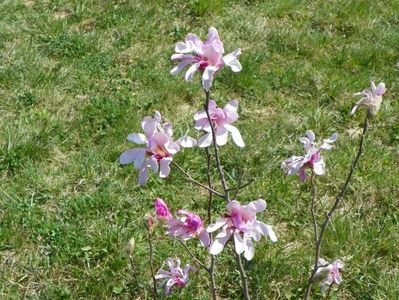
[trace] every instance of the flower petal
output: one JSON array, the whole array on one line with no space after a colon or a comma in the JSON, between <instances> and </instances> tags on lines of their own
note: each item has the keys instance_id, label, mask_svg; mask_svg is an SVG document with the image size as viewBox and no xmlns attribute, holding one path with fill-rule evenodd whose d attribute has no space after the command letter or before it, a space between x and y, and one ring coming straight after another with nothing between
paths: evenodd
<instances>
[{"instance_id":1,"label":"flower petal","mask_svg":"<svg viewBox=\"0 0 399 300\"><path fill-rule=\"evenodd\" d=\"M193 43L190 41L186 42L179 42L175 44L175 52L180 53L188 53L192 51L192 49Z\"/></svg>"},{"instance_id":2,"label":"flower petal","mask_svg":"<svg viewBox=\"0 0 399 300\"><path fill-rule=\"evenodd\" d=\"M183 61L181 62L173 68L170 72L171 75L175 75L177 74L192 62L187 61Z\"/></svg>"},{"instance_id":3,"label":"flower petal","mask_svg":"<svg viewBox=\"0 0 399 300\"><path fill-rule=\"evenodd\" d=\"M143 121L142 122L142 128L146 136L147 137L149 138L155 133L156 129L156 125L154 119L153 119L149 117L145 117Z\"/></svg>"},{"instance_id":4,"label":"flower petal","mask_svg":"<svg viewBox=\"0 0 399 300\"><path fill-rule=\"evenodd\" d=\"M198 145L200 148L209 147L212 143L212 134L213 133L209 132L207 133L198 140Z\"/></svg>"},{"instance_id":5,"label":"flower petal","mask_svg":"<svg viewBox=\"0 0 399 300\"><path fill-rule=\"evenodd\" d=\"M231 101L227 103L224 107L224 110L231 112L237 112L238 106L239 104L237 100L231 100Z\"/></svg>"},{"instance_id":6,"label":"flower petal","mask_svg":"<svg viewBox=\"0 0 399 300\"><path fill-rule=\"evenodd\" d=\"M220 68L212 66L209 66L205 68L205 69L202 76L202 84L203 88L207 91L211 88L213 79L213 74Z\"/></svg>"},{"instance_id":7,"label":"flower petal","mask_svg":"<svg viewBox=\"0 0 399 300\"><path fill-rule=\"evenodd\" d=\"M206 230L204 229L200 232L199 237L199 238L201 242L204 247L209 247L210 243L210 237Z\"/></svg>"},{"instance_id":8,"label":"flower petal","mask_svg":"<svg viewBox=\"0 0 399 300\"><path fill-rule=\"evenodd\" d=\"M260 212L265 210L266 208L266 201L262 199L258 199L258 200L253 201L248 204L247 207L256 212Z\"/></svg>"},{"instance_id":9,"label":"flower petal","mask_svg":"<svg viewBox=\"0 0 399 300\"><path fill-rule=\"evenodd\" d=\"M131 133L133 134L129 134L127 138L128 141L131 142L138 144L146 144L147 140L145 135L140 133Z\"/></svg>"},{"instance_id":10,"label":"flower petal","mask_svg":"<svg viewBox=\"0 0 399 300\"><path fill-rule=\"evenodd\" d=\"M151 168L154 173L157 173L158 172L158 168L159 168L157 159L153 156L152 156L148 158L147 159L145 162L146 166Z\"/></svg>"},{"instance_id":11,"label":"flower petal","mask_svg":"<svg viewBox=\"0 0 399 300\"><path fill-rule=\"evenodd\" d=\"M324 157L320 157L320 158L314 161L313 164L313 169L316 175L323 175L325 172L325 164L323 158Z\"/></svg>"},{"instance_id":12,"label":"flower petal","mask_svg":"<svg viewBox=\"0 0 399 300\"><path fill-rule=\"evenodd\" d=\"M222 127L218 127L217 129L216 127L216 133L215 131L216 137L216 143L218 146L222 146L226 144L228 140L228 132L226 128Z\"/></svg>"},{"instance_id":13,"label":"flower petal","mask_svg":"<svg viewBox=\"0 0 399 300\"><path fill-rule=\"evenodd\" d=\"M310 130L306 130L305 134L308 138L311 144L312 143L315 141L315 136L314 132Z\"/></svg>"},{"instance_id":14,"label":"flower petal","mask_svg":"<svg viewBox=\"0 0 399 300\"><path fill-rule=\"evenodd\" d=\"M381 96L385 93L386 89L385 87L385 83L381 82L382 83L379 83L375 90L375 95L377 96Z\"/></svg>"},{"instance_id":15,"label":"flower petal","mask_svg":"<svg viewBox=\"0 0 399 300\"><path fill-rule=\"evenodd\" d=\"M196 63L194 64L186 71L185 76L185 80L187 81L191 81L193 77L193 76L198 69L200 65L199 63Z\"/></svg>"},{"instance_id":16,"label":"flower petal","mask_svg":"<svg viewBox=\"0 0 399 300\"><path fill-rule=\"evenodd\" d=\"M217 220L216 219L215 223L211 224L207 227L207 232L211 233L212 232L216 231L217 230L226 224L226 222L224 218L222 218Z\"/></svg>"},{"instance_id":17,"label":"flower petal","mask_svg":"<svg viewBox=\"0 0 399 300\"><path fill-rule=\"evenodd\" d=\"M148 171L146 166L145 166L140 170L139 175L138 181L140 185L143 185L148 179L148 175L149 177Z\"/></svg>"},{"instance_id":18,"label":"flower petal","mask_svg":"<svg viewBox=\"0 0 399 300\"><path fill-rule=\"evenodd\" d=\"M209 249L210 254L215 255L217 255L222 252L223 249L225 245L228 241L233 233L234 232L230 229L228 229L221 232L217 235L215 239L211 245Z\"/></svg>"},{"instance_id":19,"label":"flower petal","mask_svg":"<svg viewBox=\"0 0 399 300\"><path fill-rule=\"evenodd\" d=\"M260 221L258 221L258 225L260 229L262 234L265 236L269 237L272 242L276 242L277 240L276 234L272 228L272 226L266 224Z\"/></svg>"},{"instance_id":20,"label":"flower petal","mask_svg":"<svg viewBox=\"0 0 399 300\"><path fill-rule=\"evenodd\" d=\"M254 256L254 251L255 251L252 239L249 237L244 236L245 249L244 256L248 261L252 259Z\"/></svg>"},{"instance_id":21,"label":"flower petal","mask_svg":"<svg viewBox=\"0 0 399 300\"><path fill-rule=\"evenodd\" d=\"M121 154L119 158L120 164L124 165L127 164L134 162L134 167L137 169L141 166L144 160L145 156L146 149L144 148L134 148L126 151Z\"/></svg>"},{"instance_id":22,"label":"flower petal","mask_svg":"<svg viewBox=\"0 0 399 300\"><path fill-rule=\"evenodd\" d=\"M233 72L238 72L242 70L242 67L240 63L237 58L239 57L241 53L241 49L236 49L236 50L230 53L223 57L223 62L228 66L230 66Z\"/></svg>"},{"instance_id":23,"label":"flower petal","mask_svg":"<svg viewBox=\"0 0 399 300\"><path fill-rule=\"evenodd\" d=\"M162 178L164 178L168 176L170 172L170 164L172 160L172 158L170 157L164 157L166 158L162 158L159 162L160 166L160 172L159 176Z\"/></svg>"},{"instance_id":24,"label":"flower petal","mask_svg":"<svg viewBox=\"0 0 399 300\"><path fill-rule=\"evenodd\" d=\"M230 130L233 140L237 146L241 147L245 147L245 144L239 131L236 127L229 124L225 124L224 126L229 132Z\"/></svg>"},{"instance_id":25,"label":"flower petal","mask_svg":"<svg viewBox=\"0 0 399 300\"><path fill-rule=\"evenodd\" d=\"M180 146L181 146L185 148L189 148L194 147L197 145L197 141L193 138L188 136L184 136L180 138L176 141Z\"/></svg>"},{"instance_id":26,"label":"flower petal","mask_svg":"<svg viewBox=\"0 0 399 300\"><path fill-rule=\"evenodd\" d=\"M240 254L244 252L245 248L245 246L244 241L239 232L235 231L237 232L234 232L234 240L236 253L240 255Z\"/></svg>"}]
</instances>

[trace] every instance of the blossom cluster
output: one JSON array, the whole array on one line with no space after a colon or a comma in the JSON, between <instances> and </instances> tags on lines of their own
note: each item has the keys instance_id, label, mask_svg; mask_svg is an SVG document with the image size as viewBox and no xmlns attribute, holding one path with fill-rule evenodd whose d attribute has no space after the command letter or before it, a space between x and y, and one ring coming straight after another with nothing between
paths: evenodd
<instances>
[{"instance_id":1,"label":"blossom cluster","mask_svg":"<svg viewBox=\"0 0 399 300\"><path fill-rule=\"evenodd\" d=\"M186 81L191 81L197 72L202 73L202 87L206 93L206 110L194 112L194 128L203 134L197 140L187 135L177 139L173 138L173 126L168 122L164 122L160 113L156 111L154 117L145 117L141 124L143 133L132 133L127 136L127 141L143 146L130 149L121 154L119 160L122 165L132 164L139 172L138 181L140 185L147 182L150 170L165 179L171 172L170 167L174 157L182 148L203 147L215 146L215 153L218 146L225 146L230 136L237 147L246 147L238 127L231 125L239 119L237 100L231 100L222 108L218 106L216 101L209 98L209 91L213 84L214 77L223 66L229 66L233 72L239 72L243 68L237 58L242 54L240 48L224 56L224 46L215 27L209 27L207 39L203 41L195 34L189 33L183 42L178 42L175 46L175 52L170 59L179 63L169 72L175 75L185 70L183 77ZM228 200L225 211L221 217L207 227L199 215L185 209L179 209L173 215L164 200L157 198L154 203L157 219L166 229L166 235L186 241L192 239L198 239L211 255L220 255L228 242L232 242L238 255L243 254L247 260L253 259L255 251L254 241L259 241L263 235L273 242L278 241L273 227L257 219L257 214L266 210L266 200L259 199L242 206L237 200ZM326 166L322 153L327 150L331 150L338 137L337 132L318 143L313 130L307 130L304 137L300 137L299 141L303 144L304 154L299 156L293 156L280 163L286 175L298 174L303 183L307 180L307 171L319 176L325 174ZM165 294L170 294L174 287L184 288L189 279L189 270L196 270L187 263L183 269L179 259L168 258L166 262L169 270L160 269L154 279L164 280ZM363 106L368 108L368 114L375 115L379 109L382 101L382 96L386 91L384 82L376 86L372 80L370 88L354 95L362 97L352 109L351 114L355 113L358 108ZM333 284L340 284L342 280L339 271L344 265L339 259L331 264L320 258L314 280L322 284L322 290ZM216 236L211 238L217 232Z\"/></svg>"}]
</instances>

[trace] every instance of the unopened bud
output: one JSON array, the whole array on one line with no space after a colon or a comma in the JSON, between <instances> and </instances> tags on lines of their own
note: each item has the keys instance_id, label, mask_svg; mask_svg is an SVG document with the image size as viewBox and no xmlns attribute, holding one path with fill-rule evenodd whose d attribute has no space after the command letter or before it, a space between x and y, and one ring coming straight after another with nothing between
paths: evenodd
<instances>
[{"instance_id":1,"label":"unopened bud","mask_svg":"<svg viewBox=\"0 0 399 300\"><path fill-rule=\"evenodd\" d=\"M133 254L133 253L135 249L135 239L133 238L131 238L127 244L126 249L127 254L129 255Z\"/></svg>"},{"instance_id":2,"label":"unopened bud","mask_svg":"<svg viewBox=\"0 0 399 300\"><path fill-rule=\"evenodd\" d=\"M154 219L152 215L146 215L144 218L144 225L145 225L147 230L151 231L154 223Z\"/></svg>"}]
</instances>

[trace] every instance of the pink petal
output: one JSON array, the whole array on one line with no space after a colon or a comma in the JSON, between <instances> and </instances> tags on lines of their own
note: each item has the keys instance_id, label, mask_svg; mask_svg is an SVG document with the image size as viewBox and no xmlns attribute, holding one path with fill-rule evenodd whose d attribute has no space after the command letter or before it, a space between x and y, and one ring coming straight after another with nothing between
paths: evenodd
<instances>
[{"instance_id":1,"label":"pink petal","mask_svg":"<svg viewBox=\"0 0 399 300\"><path fill-rule=\"evenodd\" d=\"M205 229L201 231L199 235L199 238L201 242L204 247L208 247L210 244L210 237L206 230Z\"/></svg>"},{"instance_id":2,"label":"pink petal","mask_svg":"<svg viewBox=\"0 0 399 300\"><path fill-rule=\"evenodd\" d=\"M183 61L181 62L173 68L170 72L171 75L175 75L179 73L181 71L192 62L187 61Z\"/></svg>"},{"instance_id":3,"label":"pink petal","mask_svg":"<svg viewBox=\"0 0 399 300\"><path fill-rule=\"evenodd\" d=\"M193 138L188 136L183 136L177 140L177 143L181 146L185 148L189 148L193 147L197 145L197 141Z\"/></svg>"},{"instance_id":4,"label":"pink petal","mask_svg":"<svg viewBox=\"0 0 399 300\"><path fill-rule=\"evenodd\" d=\"M159 161L160 165L160 172L159 176L162 178L164 178L168 176L170 172L170 164L172 160L171 156L166 158L163 158Z\"/></svg>"},{"instance_id":5,"label":"pink petal","mask_svg":"<svg viewBox=\"0 0 399 300\"><path fill-rule=\"evenodd\" d=\"M142 148L134 148L126 151L121 154L119 158L120 164L124 165L127 164L134 162L134 167L137 169L141 166L144 160L145 156L146 149Z\"/></svg>"},{"instance_id":6,"label":"pink petal","mask_svg":"<svg viewBox=\"0 0 399 300\"><path fill-rule=\"evenodd\" d=\"M214 241L211 245L209 249L210 254L215 255L217 255L222 252L223 249L225 245L228 241L233 233L233 230L229 229L222 231L216 236L216 237Z\"/></svg>"},{"instance_id":7,"label":"pink petal","mask_svg":"<svg viewBox=\"0 0 399 300\"><path fill-rule=\"evenodd\" d=\"M385 83L381 82L381 84L380 82L376 88L375 93L376 96L381 96L385 93L386 89L385 87Z\"/></svg>"},{"instance_id":8,"label":"pink petal","mask_svg":"<svg viewBox=\"0 0 399 300\"><path fill-rule=\"evenodd\" d=\"M207 147L209 147L212 143L212 133L209 132L207 133L198 140L198 146L202 148Z\"/></svg>"},{"instance_id":9,"label":"pink petal","mask_svg":"<svg viewBox=\"0 0 399 300\"><path fill-rule=\"evenodd\" d=\"M245 249L244 256L248 261L252 259L254 256L254 246L251 238L247 237L244 236Z\"/></svg>"},{"instance_id":10,"label":"pink petal","mask_svg":"<svg viewBox=\"0 0 399 300\"><path fill-rule=\"evenodd\" d=\"M157 173L158 172L158 168L159 168L157 159L154 157L152 156L148 158L147 159L145 162L146 166L151 168L154 173Z\"/></svg>"},{"instance_id":11,"label":"pink petal","mask_svg":"<svg viewBox=\"0 0 399 300\"><path fill-rule=\"evenodd\" d=\"M312 143L315 141L315 133L314 135L313 131L309 130L306 130L305 134L308 138L311 144Z\"/></svg>"},{"instance_id":12,"label":"pink petal","mask_svg":"<svg viewBox=\"0 0 399 300\"><path fill-rule=\"evenodd\" d=\"M133 133L128 135L127 139L129 142L133 142L137 144L146 144L147 140L145 135L140 133Z\"/></svg>"},{"instance_id":13,"label":"pink petal","mask_svg":"<svg viewBox=\"0 0 399 300\"><path fill-rule=\"evenodd\" d=\"M234 232L234 240L236 253L240 255L240 254L244 252L245 248L245 246L244 241L239 232L235 231L237 232Z\"/></svg>"},{"instance_id":14,"label":"pink petal","mask_svg":"<svg viewBox=\"0 0 399 300\"><path fill-rule=\"evenodd\" d=\"M198 111L194 113L194 120L197 121L201 119L207 119L207 115L205 111Z\"/></svg>"},{"instance_id":15,"label":"pink petal","mask_svg":"<svg viewBox=\"0 0 399 300\"><path fill-rule=\"evenodd\" d=\"M238 72L242 70L242 66L241 65L237 58L241 53L241 49L236 49L236 50L230 53L223 57L223 62L228 66L230 66L233 72Z\"/></svg>"},{"instance_id":16,"label":"pink petal","mask_svg":"<svg viewBox=\"0 0 399 300\"><path fill-rule=\"evenodd\" d=\"M260 212L265 210L266 208L266 201L262 199L258 199L258 200L250 202L247 207L256 212Z\"/></svg>"},{"instance_id":17,"label":"pink petal","mask_svg":"<svg viewBox=\"0 0 399 300\"><path fill-rule=\"evenodd\" d=\"M229 124L225 124L224 126L229 132L230 130L233 140L237 146L241 147L245 147L245 144L239 131L235 126Z\"/></svg>"},{"instance_id":18,"label":"pink petal","mask_svg":"<svg viewBox=\"0 0 399 300\"><path fill-rule=\"evenodd\" d=\"M320 158L313 162L313 169L316 175L323 175L325 172L325 164L323 158L324 157L320 157Z\"/></svg>"},{"instance_id":19,"label":"pink petal","mask_svg":"<svg viewBox=\"0 0 399 300\"><path fill-rule=\"evenodd\" d=\"M224 218L220 219L217 219L215 223L211 224L207 227L207 232L209 232L210 233L215 231L222 227L226 224L226 222Z\"/></svg>"},{"instance_id":20,"label":"pink petal","mask_svg":"<svg viewBox=\"0 0 399 300\"><path fill-rule=\"evenodd\" d=\"M148 174L149 176L147 169L147 167L144 167L140 170L139 175L138 181L140 185L143 185L148 179Z\"/></svg>"},{"instance_id":21,"label":"pink petal","mask_svg":"<svg viewBox=\"0 0 399 300\"><path fill-rule=\"evenodd\" d=\"M260 221L257 222L262 234L265 236L269 237L272 242L276 242L277 240L276 234L275 233L272 228L272 226L266 224Z\"/></svg>"},{"instance_id":22,"label":"pink petal","mask_svg":"<svg viewBox=\"0 0 399 300\"><path fill-rule=\"evenodd\" d=\"M200 65L199 63L196 63L194 64L186 71L185 76L185 80L187 81L191 81L193 77L193 76L198 69Z\"/></svg>"},{"instance_id":23,"label":"pink petal","mask_svg":"<svg viewBox=\"0 0 399 300\"><path fill-rule=\"evenodd\" d=\"M216 143L218 146L222 146L226 144L228 139L228 132L226 128L222 127L218 127L217 129L216 127Z\"/></svg>"},{"instance_id":24,"label":"pink petal","mask_svg":"<svg viewBox=\"0 0 399 300\"><path fill-rule=\"evenodd\" d=\"M212 66L209 66L205 68L205 69L202 76L202 84L203 88L207 91L211 88L213 79L213 74L220 68Z\"/></svg>"},{"instance_id":25,"label":"pink petal","mask_svg":"<svg viewBox=\"0 0 399 300\"><path fill-rule=\"evenodd\" d=\"M146 136L149 138L155 133L156 129L156 125L153 119L146 116L142 122L142 128Z\"/></svg>"},{"instance_id":26,"label":"pink petal","mask_svg":"<svg viewBox=\"0 0 399 300\"><path fill-rule=\"evenodd\" d=\"M225 112L226 111L233 112L237 112L238 106L239 104L237 100L231 100L231 101L227 103L224 107Z\"/></svg>"},{"instance_id":27,"label":"pink petal","mask_svg":"<svg viewBox=\"0 0 399 300\"><path fill-rule=\"evenodd\" d=\"M175 44L175 52L180 53L188 53L192 51L192 46L193 44L189 42L185 43L186 42L179 42Z\"/></svg>"},{"instance_id":28,"label":"pink petal","mask_svg":"<svg viewBox=\"0 0 399 300\"><path fill-rule=\"evenodd\" d=\"M207 41L209 42L216 41L214 40L220 41L220 39L219 35L217 31L214 27L210 27L208 30L208 32Z\"/></svg>"}]
</instances>

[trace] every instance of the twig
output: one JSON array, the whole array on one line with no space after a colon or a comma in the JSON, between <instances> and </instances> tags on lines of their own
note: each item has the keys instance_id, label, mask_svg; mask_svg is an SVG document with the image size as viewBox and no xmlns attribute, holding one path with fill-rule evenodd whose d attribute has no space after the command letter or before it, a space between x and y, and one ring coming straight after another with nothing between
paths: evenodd
<instances>
[{"instance_id":1,"label":"twig","mask_svg":"<svg viewBox=\"0 0 399 300\"><path fill-rule=\"evenodd\" d=\"M237 265L239 266L239 270L241 278L243 291L243 295L244 299L249 300L250 298L249 294L248 285L247 276L244 270L244 268L241 260L241 256L235 252L235 246L233 250L234 251L234 255L236 259Z\"/></svg>"},{"instance_id":2,"label":"twig","mask_svg":"<svg viewBox=\"0 0 399 300\"><path fill-rule=\"evenodd\" d=\"M146 227L148 234L148 239L150 251L149 255L150 257L150 266L151 274L153 282L153 299L157 299L157 291L155 275L154 270L153 259L154 261L153 254L153 247L152 240L151 229L149 225L147 224L146 223Z\"/></svg>"},{"instance_id":3,"label":"twig","mask_svg":"<svg viewBox=\"0 0 399 300\"><path fill-rule=\"evenodd\" d=\"M341 201L347 189L352 178L354 172L358 164L360 158L364 150L364 140L368 127L368 115L366 115L363 126L363 130L361 138L359 144L359 148L356 156L351 166L351 168L346 180L340 192L336 198L334 204L330 210L326 215L324 222L322 224L317 243L316 242L315 262L313 270L307 284L306 290L304 298L305 300L309 299L310 292L312 284L313 284L314 278L319 267L318 264L320 257L320 252L324 234L332 217Z\"/></svg>"},{"instance_id":4,"label":"twig","mask_svg":"<svg viewBox=\"0 0 399 300\"><path fill-rule=\"evenodd\" d=\"M212 298L214 300L218 299L217 298L217 289L215 279L214 269L215 269L216 258L214 255L210 255L211 257L210 265L208 269L208 271L210 279L210 286ZM210 170L211 162L211 155L209 150L206 146L205 151L207 159L207 174L208 184L209 188L212 188L212 183ZM212 208L213 199L212 195L213 196L212 192L209 192L208 199L208 226L211 222ZM212 240L212 233L210 233L210 236Z\"/></svg>"},{"instance_id":5,"label":"twig","mask_svg":"<svg viewBox=\"0 0 399 300\"><path fill-rule=\"evenodd\" d=\"M206 98L206 102L204 107L211 129L213 146L217 169L218 169L225 196L226 201L229 202L230 200L229 196L229 192L222 167L221 164L218 151L218 147L216 143L216 138L215 127L211 118L209 111L209 105L210 95L209 91L205 91Z\"/></svg>"},{"instance_id":6,"label":"twig","mask_svg":"<svg viewBox=\"0 0 399 300\"><path fill-rule=\"evenodd\" d=\"M138 278L137 280L136 270L133 259L131 255L128 255L128 256L132 270L132 275L135 281L137 287L139 287Z\"/></svg>"},{"instance_id":7,"label":"twig","mask_svg":"<svg viewBox=\"0 0 399 300\"><path fill-rule=\"evenodd\" d=\"M207 159L207 174L208 186L211 190L212 189L212 184L210 170L211 159L211 155L209 149L205 147L205 151ZM213 200L212 193L210 190L208 198L208 207L207 211L208 221L208 225L211 224L212 205Z\"/></svg>"},{"instance_id":8,"label":"twig","mask_svg":"<svg viewBox=\"0 0 399 300\"><path fill-rule=\"evenodd\" d=\"M187 246L181 239L178 239L178 240L180 243L186 250L194 260L194 261L208 272L209 272L209 271L208 267L199 260L192 252Z\"/></svg>"},{"instance_id":9,"label":"twig","mask_svg":"<svg viewBox=\"0 0 399 300\"><path fill-rule=\"evenodd\" d=\"M213 189L203 184L192 178L190 174L189 174L179 165L176 162L172 161L172 164L176 166L187 178L190 181L211 192L220 197L224 199L225 199L225 196Z\"/></svg>"},{"instance_id":10,"label":"twig","mask_svg":"<svg viewBox=\"0 0 399 300\"><path fill-rule=\"evenodd\" d=\"M218 147L216 143L216 139L215 128L209 112L209 104L210 96L209 91L205 91L206 98L206 102L204 106L211 129L215 160L218 171L219 171L221 183L223 187L224 193L224 197L228 203L230 202L229 191L227 184L221 164L218 151ZM244 299L249 300L250 298L248 288L247 276L244 268L242 264L240 255L237 254L235 250L235 245L233 242L234 251L238 268L241 276L242 286L243 291Z\"/></svg>"},{"instance_id":11,"label":"twig","mask_svg":"<svg viewBox=\"0 0 399 300\"><path fill-rule=\"evenodd\" d=\"M317 192L315 180L314 175L314 173L312 169L311 180L312 194L311 211L313 226L314 235L314 239L315 247L317 247L318 237L318 227L316 218L315 214L316 196L317 198L316 192Z\"/></svg>"}]
</instances>

